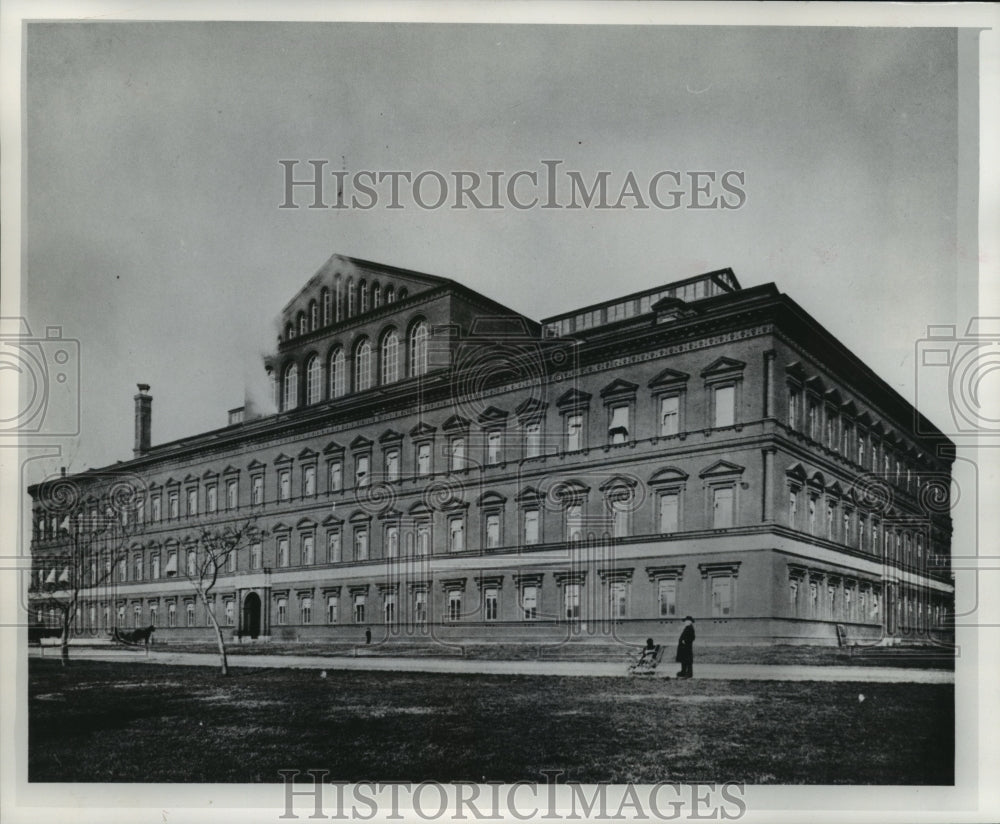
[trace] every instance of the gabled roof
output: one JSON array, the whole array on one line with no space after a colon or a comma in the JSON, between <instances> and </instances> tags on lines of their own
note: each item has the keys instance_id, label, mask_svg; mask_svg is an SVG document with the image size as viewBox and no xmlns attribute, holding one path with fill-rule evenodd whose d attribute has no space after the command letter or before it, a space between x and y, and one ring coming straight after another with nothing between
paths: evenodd
<instances>
[{"instance_id":1,"label":"gabled roof","mask_svg":"<svg viewBox=\"0 0 1000 824\"><path fill-rule=\"evenodd\" d=\"M653 388L678 384L683 383L689 380L690 374L672 369L668 367L663 369L652 378L648 384L648 388Z\"/></svg>"}]
</instances>

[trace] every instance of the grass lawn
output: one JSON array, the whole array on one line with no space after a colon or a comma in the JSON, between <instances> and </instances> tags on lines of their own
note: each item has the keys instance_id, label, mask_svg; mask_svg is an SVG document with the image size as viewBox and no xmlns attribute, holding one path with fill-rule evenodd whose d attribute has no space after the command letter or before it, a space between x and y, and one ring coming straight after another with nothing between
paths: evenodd
<instances>
[{"instance_id":1,"label":"grass lawn","mask_svg":"<svg viewBox=\"0 0 1000 824\"><path fill-rule=\"evenodd\" d=\"M279 769L328 769L332 780L541 780L542 769L563 769L566 781L905 784L953 784L953 686L945 685L719 681L329 671L325 679L315 670L239 669L225 679L210 669L127 662L75 662L64 670L55 659L29 661L29 780L39 781L277 782Z\"/></svg>"}]
</instances>

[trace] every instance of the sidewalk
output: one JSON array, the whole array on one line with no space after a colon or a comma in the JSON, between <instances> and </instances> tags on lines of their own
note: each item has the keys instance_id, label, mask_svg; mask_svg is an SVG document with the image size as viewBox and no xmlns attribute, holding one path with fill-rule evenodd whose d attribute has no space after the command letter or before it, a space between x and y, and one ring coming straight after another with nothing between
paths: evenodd
<instances>
[{"instance_id":1,"label":"sidewalk","mask_svg":"<svg viewBox=\"0 0 1000 824\"><path fill-rule=\"evenodd\" d=\"M622 677L627 676L625 663L602 662L537 661L533 660L511 661L430 658L269 655L240 655L230 652L228 659L230 667L283 668L441 673ZM932 684L954 684L954 673L950 671L884 667L729 664L700 664L695 660L695 679L804 681L897 682ZM80 660L115 661L133 660L139 662L175 665L217 667L217 654L170 652L151 650L78 648L71 652L72 659ZM654 677L673 677L676 671L676 665L666 661ZM43 656L43 651L36 648L29 652L30 657L59 657L55 648Z\"/></svg>"}]
</instances>

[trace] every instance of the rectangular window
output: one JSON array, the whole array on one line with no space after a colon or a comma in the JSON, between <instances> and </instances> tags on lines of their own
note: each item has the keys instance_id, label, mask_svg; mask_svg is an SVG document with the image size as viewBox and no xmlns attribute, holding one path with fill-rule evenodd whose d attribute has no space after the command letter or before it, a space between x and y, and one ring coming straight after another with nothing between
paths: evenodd
<instances>
[{"instance_id":1,"label":"rectangular window","mask_svg":"<svg viewBox=\"0 0 1000 824\"><path fill-rule=\"evenodd\" d=\"M304 496L311 497L316 494L316 466L305 466L303 470L302 487Z\"/></svg>"},{"instance_id":2,"label":"rectangular window","mask_svg":"<svg viewBox=\"0 0 1000 824\"><path fill-rule=\"evenodd\" d=\"M327 533L327 563L339 563L341 560L341 536L339 531L331 531Z\"/></svg>"},{"instance_id":3,"label":"rectangular window","mask_svg":"<svg viewBox=\"0 0 1000 824\"><path fill-rule=\"evenodd\" d=\"M171 602L168 606L168 627L172 628L176 626L176 604Z\"/></svg>"},{"instance_id":4,"label":"rectangular window","mask_svg":"<svg viewBox=\"0 0 1000 824\"><path fill-rule=\"evenodd\" d=\"M399 529L396 525L386 526L385 539L387 557L397 557L399 554Z\"/></svg>"},{"instance_id":5,"label":"rectangular window","mask_svg":"<svg viewBox=\"0 0 1000 824\"><path fill-rule=\"evenodd\" d=\"M195 610L194 605L191 601L186 604L186 626L191 627L195 626Z\"/></svg>"},{"instance_id":6,"label":"rectangular window","mask_svg":"<svg viewBox=\"0 0 1000 824\"><path fill-rule=\"evenodd\" d=\"M450 551L455 552L460 552L464 550L464 518L460 517L454 517L449 520L449 543Z\"/></svg>"},{"instance_id":7,"label":"rectangular window","mask_svg":"<svg viewBox=\"0 0 1000 824\"><path fill-rule=\"evenodd\" d=\"M498 431L492 431L487 433L487 454L486 456L488 465L495 465L501 463L501 454L502 434Z\"/></svg>"},{"instance_id":8,"label":"rectangular window","mask_svg":"<svg viewBox=\"0 0 1000 824\"><path fill-rule=\"evenodd\" d=\"M525 426L525 457L530 458L541 456L541 424L537 422L530 423Z\"/></svg>"},{"instance_id":9,"label":"rectangular window","mask_svg":"<svg viewBox=\"0 0 1000 824\"><path fill-rule=\"evenodd\" d=\"M616 502L612 508L612 533L614 538L622 538L626 537L630 534L629 523L629 512L627 506L621 502Z\"/></svg>"},{"instance_id":10,"label":"rectangular window","mask_svg":"<svg viewBox=\"0 0 1000 824\"><path fill-rule=\"evenodd\" d=\"M582 415L569 415L566 419L566 452L572 452L582 449L582 441L583 419Z\"/></svg>"},{"instance_id":11,"label":"rectangular window","mask_svg":"<svg viewBox=\"0 0 1000 824\"><path fill-rule=\"evenodd\" d=\"M798 583L795 579L789 581L789 604L790 612L793 616L798 614Z\"/></svg>"},{"instance_id":12,"label":"rectangular window","mask_svg":"<svg viewBox=\"0 0 1000 824\"><path fill-rule=\"evenodd\" d=\"M277 561L279 567L287 567L289 564L289 541L287 537L280 537L277 542Z\"/></svg>"},{"instance_id":13,"label":"rectangular window","mask_svg":"<svg viewBox=\"0 0 1000 824\"><path fill-rule=\"evenodd\" d=\"M158 613L158 609L155 604L151 604L149 607L150 624L155 627L159 627ZM93 609L91 611L91 622L93 623L95 617Z\"/></svg>"},{"instance_id":14,"label":"rectangular window","mask_svg":"<svg viewBox=\"0 0 1000 824\"><path fill-rule=\"evenodd\" d=\"M227 569L229 573L234 573L237 569L237 548L233 547L227 554Z\"/></svg>"},{"instance_id":15,"label":"rectangular window","mask_svg":"<svg viewBox=\"0 0 1000 824\"><path fill-rule=\"evenodd\" d=\"M396 450L390 450L385 455L385 470L386 480L390 482L399 480L399 452Z\"/></svg>"},{"instance_id":16,"label":"rectangular window","mask_svg":"<svg viewBox=\"0 0 1000 824\"><path fill-rule=\"evenodd\" d=\"M118 564L118 579L123 582L127 580L127 559L121 558Z\"/></svg>"},{"instance_id":17,"label":"rectangular window","mask_svg":"<svg viewBox=\"0 0 1000 824\"><path fill-rule=\"evenodd\" d=\"M809 533L815 535L816 533L816 510L817 500L815 496L810 495L808 503L808 519Z\"/></svg>"},{"instance_id":18,"label":"rectangular window","mask_svg":"<svg viewBox=\"0 0 1000 824\"><path fill-rule=\"evenodd\" d=\"M206 509L208 513L215 513L218 507L217 496L217 484L212 484L206 487Z\"/></svg>"},{"instance_id":19,"label":"rectangular window","mask_svg":"<svg viewBox=\"0 0 1000 824\"><path fill-rule=\"evenodd\" d=\"M431 447L429 443L421 443L418 448L417 457L417 476L426 476L431 474Z\"/></svg>"},{"instance_id":20,"label":"rectangular window","mask_svg":"<svg viewBox=\"0 0 1000 824\"><path fill-rule=\"evenodd\" d=\"M731 615L733 603L733 582L731 578L727 577L712 577L711 582L712 612L712 617L727 617Z\"/></svg>"},{"instance_id":21,"label":"rectangular window","mask_svg":"<svg viewBox=\"0 0 1000 824\"><path fill-rule=\"evenodd\" d=\"M624 443L628 440L629 432L629 405L623 404L611 408L608 435L608 441L612 444L619 444Z\"/></svg>"},{"instance_id":22,"label":"rectangular window","mask_svg":"<svg viewBox=\"0 0 1000 824\"><path fill-rule=\"evenodd\" d=\"M327 624L334 624L338 623L339 617L339 596L335 595L329 595L327 599Z\"/></svg>"},{"instance_id":23,"label":"rectangular window","mask_svg":"<svg viewBox=\"0 0 1000 824\"><path fill-rule=\"evenodd\" d=\"M362 594L356 594L354 597L354 619L355 623L360 624L365 622L366 595Z\"/></svg>"},{"instance_id":24,"label":"rectangular window","mask_svg":"<svg viewBox=\"0 0 1000 824\"><path fill-rule=\"evenodd\" d=\"M566 512L566 532L567 540L572 541L577 541L582 540L582 505L578 503L568 505Z\"/></svg>"},{"instance_id":25,"label":"rectangular window","mask_svg":"<svg viewBox=\"0 0 1000 824\"><path fill-rule=\"evenodd\" d=\"M718 529L731 527L733 524L733 509L734 487L717 487L713 489L713 528Z\"/></svg>"},{"instance_id":26,"label":"rectangular window","mask_svg":"<svg viewBox=\"0 0 1000 824\"><path fill-rule=\"evenodd\" d=\"M462 612L462 592L459 590L450 590L448 593L448 620L452 621L456 621L460 620Z\"/></svg>"},{"instance_id":27,"label":"rectangular window","mask_svg":"<svg viewBox=\"0 0 1000 824\"><path fill-rule=\"evenodd\" d=\"M368 531L366 527L360 527L355 529L355 560L362 561L368 559Z\"/></svg>"},{"instance_id":28,"label":"rectangular window","mask_svg":"<svg viewBox=\"0 0 1000 824\"><path fill-rule=\"evenodd\" d=\"M421 624L426 623L427 619L427 592L424 590L416 590L413 595L414 619L416 623Z\"/></svg>"},{"instance_id":29,"label":"rectangular window","mask_svg":"<svg viewBox=\"0 0 1000 824\"><path fill-rule=\"evenodd\" d=\"M431 528L429 523L425 522L417 523L416 532L417 539L416 544L416 554L419 556L426 556L430 554L431 536Z\"/></svg>"},{"instance_id":30,"label":"rectangular window","mask_svg":"<svg viewBox=\"0 0 1000 824\"><path fill-rule=\"evenodd\" d=\"M671 436L679 433L679 398L677 395L662 398L660 402L660 436Z\"/></svg>"},{"instance_id":31,"label":"rectangular window","mask_svg":"<svg viewBox=\"0 0 1000 824\"><path fill-rule=\"evenodd\" d=\"M395 623L395 619L396 597L395 593L388 593L384 594L383 609L384 624L391 625Z\"/></svg>"},{"instance_id":32,"label":"rectangular window","mask_svg":"<svg viewBox=\"0 0 1000 824\"><path fill-rule=\"evenodd\" d=\"M494 621L498 619L499 613L498 607L499 595L499 591L497 587L486 587L484 590L484 616L486 621Z\"/></svg>"},{"instance_id":33,"label":"rectangular window","mask_svg":"<svg viewBox=\"0 0 1000 824\"><path fill-rule=\"evenodd\" d=\"M312 597L303 597L301 601L300 610L302 624L311 624L312 620Z\"/></svg>"},{"instance_id":34,"label":"rectangular window","mask_svg":"<svg viewBox=\"0 0 1000 824\"><path fill-rule=\"evenodd\" d=\"M787 422L790 429L797 430L799 425L798 418L798 413L800 401L800 393L797 388L788 387L788 413Z\"/></svg>"},{"instance_id":35,"label":"rectangular window","mask_svg":"<svg viewBox=\"0 0 1000 824\"><path fill-rule=\"evenodd\" d=\"M232 599L225 602L225 622L226 626L234 626L235 622L235 603Z\"/></svg>"},{"instance_id":36,"label":"rectangular window","mask_svg":"<svg viewBox=\"0 0 1000 824\"><path fill-rule=\"evenodd\" d=\"M609 600L611 619L624 619L628 617L628 584L624 581L612 581L609 585Z\"/></svg>"},{"instance_id":37,"label":"rectangular window","mask_svg":"<svg viewBox=\"0 0 1000 824\"><path fill-rule=\"evenodd\" d=\"M133 609L133 628L139 628L142 623L142 610L141 606L136 605Z\"/></svg>"},{"instance_id":38,"label":"rectangular window","mask_svg":"<svg viewBox=\"0 0 1000 824\"><path fill-rule=\"evenodd\" d=\"M677 491L662 493L659 498L659 532L665 534L679 531L679 500L680 496Z\"/></svg>"},{"instance_id":39,"label":"rectangular window","mask_svg":"<svg viewBox=\"0 0 1000 824\"><path fill-rule=\"evenodd\" d=\"M157 580L160 578L160 554L155 554L151 556L151 575L152 579Z\"/></svg>"},{"instance_id":40,"label":"rectangular window","mask_svg":"<svg viewBox=\"0 0 1000 824\"><path fill-rule=\"evenodd\" d=\"M495 548L500 546L500 515L497 513L491 513L486 516L485 539L486 548Z\"/></svg>"},{"instance_id":41,"label":"rectangular window","mask_svg":"<svg viewBox=\"0 0 1000 824\"><path fill-rule=\"evenodd\" d=\"M175 491L168 494L168 517L171 519L175 519L179 517L179 493Z\"/></svg>"},{"instance_id":42,"label":"rectangular window","mask_svg":"<svg viewBox=\"0 0 1000 824\"><path fill-rule=\"evenodd\" d=\"M529 585L522 588L521 598L523 618L526 620L533 620L537 618L538 600L538 594L537 587L533 585Z\"/></svg>"},{"instance_id":43,"label":"rectangular window","mask_svg":"<svg viewBox=\"0 0 1000 824\"><path fill-rule=\"evenodd\" d=\"M187 490L187 514L189 517L197 515L198 509L198 493L196 488Z\"/></svg>"},{"instance_id":44,"label":"rectangular window","mask_svg":"<svg viewBox=\"0 0 1000 824\"><path fill-rule=\"evenodd\" d=\"M659 613L660 617L672 617L676 615L676 598L677 582L672 579L662 579L657 582Z\"/></svg>"},{"instance_id":45,"label":"rectangular window","mask_svg":"<svg viewBox=\"0 0 1000 824\"><path fill-rule=\"evenodd\" d=\"M342 488L342 465L340 461L335 461L328 464L328 488L330 492L339 492Z\"/></svg>"},{"instance_id":46,"label":"rectangular window","mask_svg":"<svg viewBox=\"0 0 1000 824\"><path fill-rule=\"evenodd\" d=\"M363 487L368 485L370 480L370 458L366 455L360 455L356 457L355 487Z\"/></svg>"},{"instance_id":47,"label":"rectangular window","mask_svg":"<svg viewBox=\"0 0 1000 824\"><path fill-rule=\"evenodd\" d=\"M566 619L578 619L580 616L580 585L573 583L566 583L564 591L564 614Z\"/></svg>"},{"instance_id":48,"label":"rectangular window","mask_svg":"<svg viewBox=\"0 0 1000 824\"><path fill-rule=\"evenodd\" d=\"M524 511L524 542L528 545L537 544L539 541L539 511L536 509L529 509Z\"/></svg>"},{"instance_id":49,"label":"rectangular window","mask_svg":"<svg viewBox=\"0 0 1000 824\"><path fill-rule=\"evenodd\" d=\"M714 427L717 428L733 426L735 422L735 386L721 386L714 389Z\"/></svg>"},{"instance_id":50,"label":"rectangular window","mask_svg":"<svg viewBox=\"0 0 1000 824\"><path fill-rule=\"evenodd\" d=\"M153 522L159 522L161 519L161 499L158 495L151 498L151 518Z\"/></svg>"},{"instance_id":51,"label":"rectangular window","mask_svg":"<svg viewBox=\"0 0 1000 824\"><path fill-rule=\"evenodd\" d=\"M133 581L141 581L143 577L143 557L139 555L134 558L133 569Z\"/></svg>"},{"instance_id":52,"label":"rectangular window","mask_svg":"<svg viewBox=\"0 0 1000 824\"><path fill-rule=\"evenodd\" d=\"M315 540L312 534L302 535L301 544L301 557L303 565L312 565L315 560L314 544Z\"/></svg>"},{"instance_id":53,"label":"rectangular window","mask_svg":"<svg viewBox=\"0 0 1000 824\"><path fill-rule=\"evenodd\" d=\"M465 468L465 439L461 437L456 437L451 439L450 446L450 467L452 471L460 470Z\"/></svg>"},{"instance_id":54,"label":"rectangular window","mask_svg":"<svg viewBox=\"0 0 1000 824\"><path fill-rule=\"evenodd\" d=\"M251 545L250 558L250 568L254 570L262 568L262 542L256 541Z\"/></svg>"},{"instance_id":55,"label":"rectangular window","mask_svg":"<svg viewBox=\"0 0 1000 824\"><path fill-rule=\"evenodd\" d=\"M279 500L284 501L290 500L291 496L291 474L289 470L282 470L279 474Z\"/></svg>"},{"instance_id":56,"label":"rectangular window","mask_svg":"<svg viewBox=\"0 0 1000 824\"><path fill-rule=\"evenodd\" d=\"M227 509L236 509L238 505L238 482L235 480L229 480L226 487L227 491Z\"/></svg>"},{"instance_id":57,"label":"rectangular window","mask_svg":"<svg viewBox=\"0 0 1000 824\"><path fill-rule=\"evenodd\" d=\"M255 475L252 479L252 504L257 505L263 504L264 500L263 475Z\"/></svg>"},{"instance_id":58,"label":"rectangular window","mask_svg":"<svg viewBox=\"0 0 1000 824\"><path fill-rule=\"evenodd\" d=\"M788 520L789 527L795 528L797 525L798 492L794 489L789 489Z\"/></svg>"},{"instance_id":59,"label":"rectangular window","mask_svg":"<svg viewBox=\"0 0 1000 824\"><path fill-rule=\"evenodd\" d=\"M283 597L277 599L277 624L282 626L286 624L287 620L287 599Z\"/></svg>"}]
</instances>

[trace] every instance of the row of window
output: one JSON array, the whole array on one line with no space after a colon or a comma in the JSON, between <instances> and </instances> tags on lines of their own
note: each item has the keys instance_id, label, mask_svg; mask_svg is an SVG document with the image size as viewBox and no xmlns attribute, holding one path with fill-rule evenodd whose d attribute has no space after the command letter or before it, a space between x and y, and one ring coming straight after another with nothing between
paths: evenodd
<instances>
[{"instance_id":1,"label":"row of window","mask_svg":"<svg viewBox=\"0 0 1000 824\"><path fill-rule=\"evenodd\" d=\"M319 300L311 299L306 309L298 312L294 320L286 324L284 337L286 341L352 317L408 297L407 289L403 286L397 291L392 284L381 285L377 280L370 284L363 278L356 282L352 276L343 280L338 272L334 279L334 288L322 287Z\"/></svg>"},{"instance_id":2,"label":"row of window","mask_svg":"<svg viewBox=\"0 0 1000 824\"><path fill-rule=\"evenodd\" d=\"M428 371L428 347L429 329L426 322L419 321L410 326L405 352L398 333L394 327L384 331L375 343L366 335L359 337L348 350L342 345L335 345L324 359L317 352L309 355L302 368L303 385L300 390L300 365L292 361L283 367L277 381L272 374L275 407L282 411L294 410L303 404L310 405L374 387L393 383L404 377L417 377Z\"/></svg>"},{"instance_id":3,"label":"row of window","mask_svg":"<svg viewBox=\"0 0 1000 824\"><path fill-rule=\"evenodd\" d=\"M880 582L849 579L839 575L792 566L789 571L788 587L789 613L795 617L850 622L882 623L883 587ZM910 627L940 626L946 616L947 602L944 597L925 589L913 587L900 587L892 601L892 610L899 626Z\"/></svg>"},{"instance_id":4,"label":"row of window","mask_svg":"<svg viewBox=\"0 0 1000 824\"><path fill-rule=\"evenodd\" d=\"M945 557L932 557L932 547L938 540L937 528L926 520L905 519L891 513L870 512L852 504L837 491L824 488L822 481L817 483L807 482L800 476L788 480L787 525L791 528L873 554L888 561L909 567L923 568L948 563ZM909 525L900 525L900 521L908 521Z\"/></svg>"},{"instance_id":5,"label":"row of window","mask_svg":"<svg viewBox=\"0 0 1000 824\"><path fill-rule=\"evenodd\" d=\"M544 604L542 597L542 573L524 574L515 588L516 604L508 616L501 610L502 577L483 579L478 586L479 596L469 604L464 577L443 582L444 595L443 616L447 621L474 620L536 620L542 618L573 620L594 617L595 609L601 617L614 620L655 617L675 618L684 611L693 610L693 605L678 604L678 589L684 566L648 570L655 592L654 614L633 615L631 607L632 570L621 570L606 576L603 582L603 605L588 605L581 573L555 573L561 598L558 604ZM705 594L713 617L725 618L733 615L736 595L736 573L739 563L704 565ZM369 586L351 586L349 622L364 623L372 620ZM428 606L429 585L410 587L410 620L422 624L431 618ZM380 585L381 619L389 625L398 622L398 586ZM340 586L325 596L325 621L330 624L342 623ZM298 624L313 624L313 593L299 593ZM275 594L273 618L278 626L288 622L288 594ZM223 598L223 623L234 627L236 606L233 598ZM176 599L167 601L167 626L176 626ZM141 603L133 602L133 626L145 626ZM159 604L151 601L147 604L149 623L157 624ZM194 600L186 599L186 626L194 626ZM127 619L126 604L119 604L117 615L118 624L124 625ZM90 604L91 626L96 626L96 604ZM109 617L109 605L103 604L104 627Z\"/></svg>"},{"instance_id":6,"label":"row of window","mask_svg":"<svg viewBox=\"0 0 1000 824\"><path fill-rule=\"evenodd\" d=\"M873 422L867 413L857 413L853 403L843 403L837 390L826 391L818 378L802 379L789 377L787 384L787 423L790 429L800 432L812 440L841 455L863 469L879 474L883 478L912 493L916 492L920 474L931 469L930 463L925 456L909 448L895 448L890 444L903 442L901 438L878 422ZM792 369L795 375L802 377L800 370Z\"/></svg>"}]
</instances>

